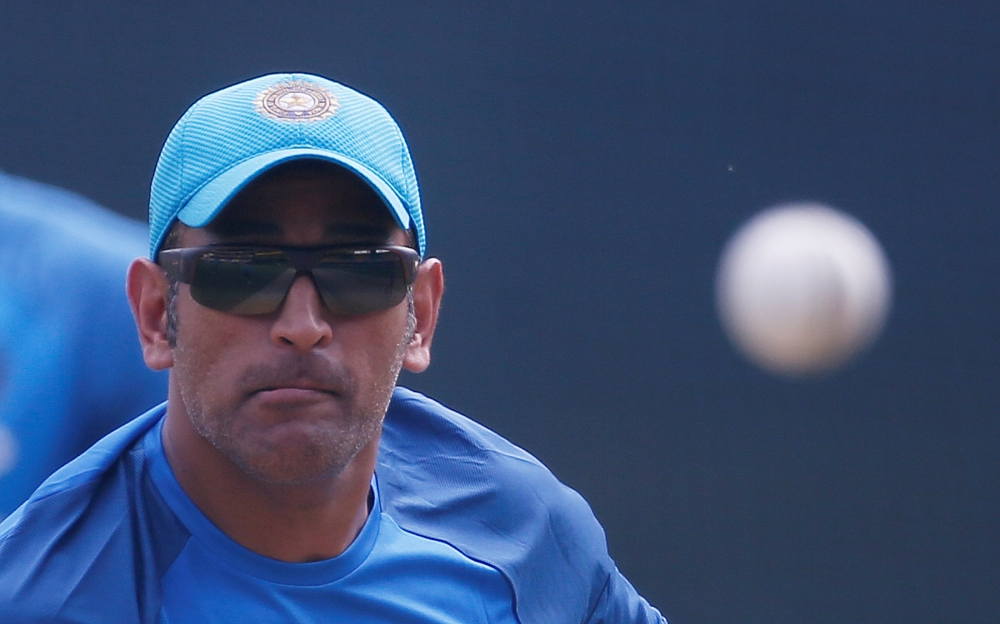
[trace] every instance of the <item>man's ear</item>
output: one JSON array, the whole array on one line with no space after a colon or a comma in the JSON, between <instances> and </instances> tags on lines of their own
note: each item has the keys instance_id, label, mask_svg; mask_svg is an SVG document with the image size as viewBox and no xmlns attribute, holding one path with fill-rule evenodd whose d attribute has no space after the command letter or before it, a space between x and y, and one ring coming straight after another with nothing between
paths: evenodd
<instances>
[{"instance_id":1,"label":"man's ear","mask_svg":"<svg viewBox=\"0 0 1000 624\"><path fill-rule=\"evenodd\" d=\"M414 312L416 319L415 331L404 355L403 366L406 370L417 373L425 370L430 365L430 348L437 322L444 289L444 281L441 261L435 258L430 258L421 263L413 287Z\"/></svg>"},{"instance_id":2,"label":"man's ear","mask_svg":"<svg viewBox=\"0 0 1000 624\"><path fill-rule=\"evenodd\" d=\"M130 264L127 276L126 289L136 324L146 366L154 370L162 370L173 366L173 356L167 333L167 295L168 283L165 275L160 267L147 258L138 258Z\"/></svg>"}]
</instances>

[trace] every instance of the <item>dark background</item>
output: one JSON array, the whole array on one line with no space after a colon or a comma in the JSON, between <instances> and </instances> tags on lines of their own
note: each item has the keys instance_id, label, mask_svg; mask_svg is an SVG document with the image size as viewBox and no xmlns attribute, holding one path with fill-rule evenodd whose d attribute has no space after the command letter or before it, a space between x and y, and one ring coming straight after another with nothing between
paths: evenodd
<instances>
[{"instance_id":1,"label":"dark background","mask_svg":"<svg viewBox=\"0 0 1000 624\"><path fill-rule=\"evenodd\" d=\"M0 168L76 190L122 213L144 219L149 183L160 146L173 123L197 97L226 85L270 71L301 70L328 75L376 97L392 111L407 134L422 186L431 253L445 261L448 289L431 371L402 379L525 446L587 497L607 530L611 552L629 579L676 624L720 622L996 622L1000 617L1000 516L998 444L998 188L1000 184L1000 9L995 2L520 2L35 2L4 0L0 14ZM796 381L771 377L751 367L729 347L714 315L714 267L727 237L755 211L790 198L825 201L858 217L879 237L894 268L896 299L886 330L873 349L834 376Z\"/></svg>"}]
</instances>

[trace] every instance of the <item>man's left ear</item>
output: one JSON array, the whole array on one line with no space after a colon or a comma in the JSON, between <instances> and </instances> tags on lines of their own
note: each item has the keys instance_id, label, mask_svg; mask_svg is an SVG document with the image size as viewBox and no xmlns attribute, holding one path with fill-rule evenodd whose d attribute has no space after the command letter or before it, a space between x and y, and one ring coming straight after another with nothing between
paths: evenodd
<instances>
[{"instance_id":1,"label":"man's left ear","mask_svg":"<svg viewBox=\"0 0 1000 624\"><path fill-rule=\"evenodd\" d=\"M430 348L439 313L444 287L444 281L441 261L435 258L429 258L420 264L416 279L412 285L416 324L414 333L404 355L403 366L406 370L417 373L425 370L430 365Z\"/></svg>"}]
</instances>

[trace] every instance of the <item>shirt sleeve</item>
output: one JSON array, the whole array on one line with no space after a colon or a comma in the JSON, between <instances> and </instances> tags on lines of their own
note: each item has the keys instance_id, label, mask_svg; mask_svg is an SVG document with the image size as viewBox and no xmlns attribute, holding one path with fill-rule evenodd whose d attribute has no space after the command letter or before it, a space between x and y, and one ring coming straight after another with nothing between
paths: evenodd
<instances>
[{"instance_id":1,"label":"shirt sleeve","mask_svg":"<svg viewBox=\"0 0 1000 624\"><path fill-rule=\"evenodd\" d=\"M649 604L635 589L615 566L593 610L587 620L585 624L667 624L667 621L658 610Z\"/></svg>"}]
</instances>

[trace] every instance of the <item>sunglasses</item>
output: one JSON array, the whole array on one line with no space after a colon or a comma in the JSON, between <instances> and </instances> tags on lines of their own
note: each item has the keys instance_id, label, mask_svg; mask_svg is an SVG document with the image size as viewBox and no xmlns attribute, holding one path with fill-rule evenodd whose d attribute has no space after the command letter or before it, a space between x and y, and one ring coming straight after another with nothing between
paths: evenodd
<instances>
[{"instance_id":1,"label":"sunglasses","mask_svg":"<svg viewBox=\"0 0 1000 624\"><path fill-rule=\"evenodd\" d=\"M266 247L224 245L171 249L160 251L158 262L168 276L189 285L192 298L198 303L213 310L242 315L271 314L279 309L293 283L299 275L307 275L312 279L323 302L336 315L357 315L389 309L402 301L415 278L420 261L419 254L411 248L398 246L356 248L344 247Z\"/></svg>"}]
</instances>

